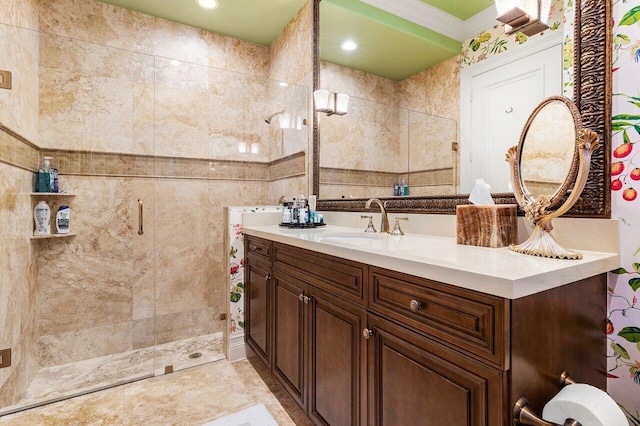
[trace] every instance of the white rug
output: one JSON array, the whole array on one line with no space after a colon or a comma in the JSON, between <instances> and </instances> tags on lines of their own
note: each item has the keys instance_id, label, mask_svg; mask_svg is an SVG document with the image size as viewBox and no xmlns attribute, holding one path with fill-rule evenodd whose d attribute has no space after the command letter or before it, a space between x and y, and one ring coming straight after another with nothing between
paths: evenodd
<instances>
[{"instance_id":1,"label":"white rug","mask_svg":"<svg viewBox=\"0 0 640 426\"><path fill-rule=\"evenodd\" d=\"M244 409L240 411L216 420L207 423L201 426L278 426L278 424L263 404L257 404L257 405Z\"/></svg>"}]
</instances>

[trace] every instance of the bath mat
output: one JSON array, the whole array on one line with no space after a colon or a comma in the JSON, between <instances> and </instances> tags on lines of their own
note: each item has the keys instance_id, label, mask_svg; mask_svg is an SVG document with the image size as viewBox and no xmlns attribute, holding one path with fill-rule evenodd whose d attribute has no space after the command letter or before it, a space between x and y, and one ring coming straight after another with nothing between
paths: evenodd
<instances>
[{"instance_id":1,"label":"bath mat","mask_svg":"<svg viewBox=\"0 0 640 426\"><path fill-rule=\"evenodd\" d=\"M201 426L278 426L278 424L263 404L257 404L257 405L244 409L240 411L216 420L207 423Z\"/></svg>"}]
</instances>

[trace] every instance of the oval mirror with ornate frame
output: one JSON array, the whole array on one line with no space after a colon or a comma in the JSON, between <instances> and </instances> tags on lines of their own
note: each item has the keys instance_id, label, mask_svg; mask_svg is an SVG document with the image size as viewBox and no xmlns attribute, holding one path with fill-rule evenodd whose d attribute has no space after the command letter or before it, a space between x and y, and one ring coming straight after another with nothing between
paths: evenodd
<instances>
[{"instance_id":1,"label":"oval mirror with ornate frame","mask_svg":"<svg viewBox=\"0 0 640 426\"><path fill-rule=\"evenodd\" d=\"M552 229L551 220L565 213L577 202L587 181L592 154L599 146L598 136L592 131L583 127L580 113L572 101L563 97L550 97L541 103L530 116L525 125L518 145L511 148L507 151L506 159L510 166L511 178L515 198L528 219L533 222L533 232L523 244L509 246L511 250L521 253L545 257L568 259L581 259L582 254L563 248L550 233Z\"/></svg>"},{"instance_id":2,"label":"oval mirror with ornate frame","mask_svg":"<svg viewBox=\"0 0 640 426\"><path fill-rule=\"evenodd\" d=\"M574 91L574 101L581 114L584 126L594 131L599 138L603 148L594 152L591 161L591 168L581 196L567 213L568 216L579 217L610 218L610 194L608 183L610 171L611 131L611 30L609 23L612 15L612 0L574 0L575 12L574 26L575 30L574 50L575 54ZM387 198L387 210L391 212L455 214L456 205L468 203L468 194L453 195ZM319 173L320 167L320 131L317 116L313 124L312 192L320 197L316 209L334 211L364 211L367 198L330 200L321 198ZM320 17L320 0L313 0L313 90L320 89L319 31ZM510 193L493 194L495 202L501 204L516 204L515 196Z\"/></svg>"}]
</instances>

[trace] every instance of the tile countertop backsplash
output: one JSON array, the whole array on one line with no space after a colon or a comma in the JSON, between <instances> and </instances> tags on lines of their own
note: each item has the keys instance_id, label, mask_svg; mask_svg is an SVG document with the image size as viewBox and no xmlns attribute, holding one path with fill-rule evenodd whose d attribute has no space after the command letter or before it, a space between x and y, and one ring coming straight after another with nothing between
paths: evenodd
<instances>
[{"instance_id":1,"label":"tile countertop backsplash","mask_svg":"<svg viewBox=\"0 0 640 426\"><path fill-rule=\"evenodd\" d=\"M565 246L581 251L585 257L581 260L549 259L515 253L506 248L489 248L458 245L455 240L455 216L439 215L411 215L409 222L402 225L406 235L399 238L385 236L381 239L353 238L329 238L344 233L357 237L364 229L367 221L360 219L361 213L345 213L323 212L325 219L330 225L314 229L292 229L276 226L280 219L278 215L244 215L244 233L311 250L406 273L502 297L513 299L523 297L609 271L621 266L617 243L619 236L618 221L612 220L577 219L563 219L555 221L557 237ZM519 223L520 239L526 238L527 224ZM374 223L380 219L378 213ZM390 221L396 215L390 214Z\"/></svg>"}]
</instances>

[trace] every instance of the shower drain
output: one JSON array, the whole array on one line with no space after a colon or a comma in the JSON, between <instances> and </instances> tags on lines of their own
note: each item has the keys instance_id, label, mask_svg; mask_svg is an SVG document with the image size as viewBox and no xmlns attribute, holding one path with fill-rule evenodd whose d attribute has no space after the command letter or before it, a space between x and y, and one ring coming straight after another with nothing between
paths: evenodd
<instances>
[{"instance_id":1,"label":"shower drain","mask_svg":"<svg viewBox=\"0 0 640 426\"><path fill-rule=\"evenodd\" d=\"M196 352L191 354L190 353L189 358L194 359L200 358L202 355L202 353L198 352Z\"/></svg>"}]
</instances>

